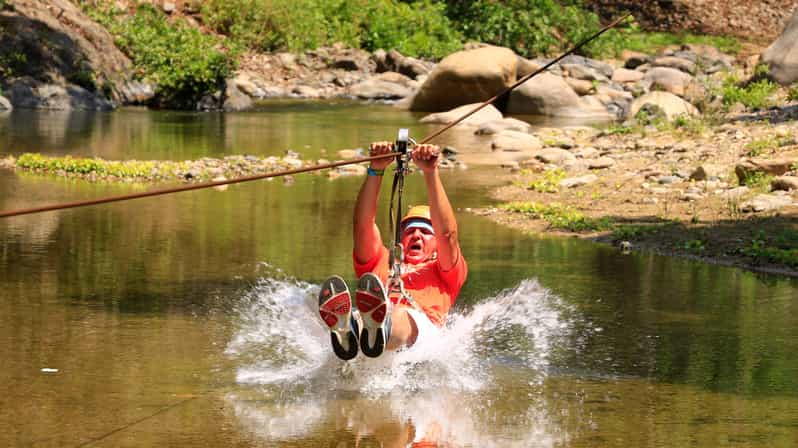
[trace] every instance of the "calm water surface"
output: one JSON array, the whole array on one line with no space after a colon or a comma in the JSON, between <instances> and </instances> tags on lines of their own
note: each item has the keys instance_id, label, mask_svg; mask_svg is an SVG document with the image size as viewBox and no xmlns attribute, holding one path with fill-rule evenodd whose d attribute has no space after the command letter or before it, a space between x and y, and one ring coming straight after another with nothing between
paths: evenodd
<instances>
[{"instance_id":1,"label":"calm water surface","mask_svg":"<svg viewBox=\"0 0 798 448\"><path fill-rule=\"evenodd\" d=\"M470 273L447 329L411 350L345 365L332 356L327 337L309 305L320 281L334 272L352 278L350 216L360 179L328 180L325 176L303 175L286 184L281 180L0 220L0 435L0 446L147 446L404 447L414 441L473 447L675 447L793 447L798 445L798 287L795 280L647 255L625 256L611 248L573 240L536 239L513 232L468 213L464 209L489 204L485 186L498 174L489 167L446 173L444 179L456 207ZM279 154L289 147L309 156L395 137L397 127L408 126L417 137L430 129L415 126L416 116L378 105L281 103L247 114L191 114L127 110L106 114L15 113L0 117L0 153L40 152L124 158L182 159L231 154ZM147 186L96 184L0 171L0 209L122 193ZM424 201L423 184L415 175L408 180L407 203Z\"/></svg>"}]
</instances>

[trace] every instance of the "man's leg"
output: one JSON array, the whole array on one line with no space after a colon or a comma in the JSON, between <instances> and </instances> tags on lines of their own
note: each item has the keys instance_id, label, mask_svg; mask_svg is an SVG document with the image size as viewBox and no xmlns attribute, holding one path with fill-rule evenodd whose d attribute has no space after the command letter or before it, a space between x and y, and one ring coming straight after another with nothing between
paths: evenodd
<instances>
[{"instance_id":1,"label":"man's leg","mask_svg":"<svg viewBox=\"0 0 798 448\"><path fill-rule=\"evenodd\" d=\"M408 312L409 308L402 305L394 307L392 314L392 326L391 335L386 346L386 350L395 350L411 346L415 343L418 336L418 328L416 323L412 316Z\"/></svg>"}]
</instances>

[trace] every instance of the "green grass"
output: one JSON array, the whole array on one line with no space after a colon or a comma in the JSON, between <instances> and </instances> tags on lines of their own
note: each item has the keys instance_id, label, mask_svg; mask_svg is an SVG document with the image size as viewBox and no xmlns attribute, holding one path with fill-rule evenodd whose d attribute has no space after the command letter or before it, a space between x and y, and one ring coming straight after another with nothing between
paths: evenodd
<instances>
[{"instance_id":1,"label":"green grass","mask_svg":"<svg viewBox=\"0 0 798 448\"><path fill-rule=\"evenodd\" d=\"M714 36L690 34L681 34L661 32L649 32L633 31L628 34L624 44L626 49L646 53L653 53L663 48L673 45L698 44L714 46L724 53L735 55L741 50L741 45L739 40L733 37Z\"/></svg>"},{"instance_id":2,"label":"green grass","mask_svg":"<svg viewBox=\"0 0 798 448\"><path fill-rule=\"evenodd\" d=\"M752 189L759 191L769 191L771 183L774 178L774 176L768 173L760 171L753 171L742 181L742 185L746 186Z\"/></svg>"},{"instance_id":3,"label":"green grass","mask_svg":"<svg viewBox=\"0 0 798 448\"><path fill-rule=\"evenodd\" d=\"M74 158L70 156L60 157L50 157L35 153L23 153L16 161L17 166L26 169L55 173L60 171L80 175L88 175L93 173L99 176L114 176L120 178L150 178L156 168L162 172L169 172L188 169L184 163L164 161L159 162L151 161L108 161L97 158Z\"/></svg>"},{"instance_id":4,"label":"green grass","mask_svg":"<svg viewBox=\"0 0 798 448\"><path fill-rule=\"evenodd\" d=\"M702 252L706 249L706 244L703 240L697 239L687 240L683 245L682 248L690 252Z\"/></svg>"},{"instance_id":5,"label":"green grass","mask_svg":"<svg viewBox=\"0 0 798 448\"><path fill-rule=\"evenodd\" d=\"M750 109L764 109L772 105L771 95L777 91L778 87L775 83L767 79L762 79L745 85L741 85L736 77L730 76L725 79L721 88L721 92L723 99L723 104L728 107L737 103L741 103Z\"/></svg>"},{"instance_id":6,"label":"green grass","mask_svg":"<svg viewBox=\"0 0 798 448\"><path fill-rule=\"evenodd\" d=\"M775 152L778 148L795 144L796 142L795 138L785 137L767 137L754 140L746 145L745 148L747 151L746 155L752 157L756 157L770 150L769 152Z\"/></svg>"},{"instance_id":7,"label":"green grass","mask_svg":"<svg viewBox=\"0 0 798 448\"><path fill-rule=\"evenodd\" d=\"M791 230L782 232L770 239L764 231L759 231L752 238L747 246L740 248L738 252L743 255L753 258L755 262L762 262L762 261L794 267L798 267L798 232Z\"/></svg>"},{"instance_id":8,"label":"green grass","mask_svg":"<svg viewBox=\"0 0 798 448\"><path fill-rule=\"evenodd\" d=\"M608 218L596 219L587 217L576 210L566 206L556 203L546 205L533 202L513 202L501 205L501 208L513 212L521 213L529 215L537 219L543 219L553 228L574 232L583 232L609 230L612 228L612 223Z\"/></svg>"},{"instance_id":9,"label":"green grass","mask_svg":"<svg viewBox=\"0 0 798 448\"><path fill-rule=\"evenodd\" d=\"M611 236L613 241L633 240L649 234L657 232L667 225L672 225L672 223L658 223L654 224L649 224L641 225L637 224L633 225L625 224L627 225L616 225L612 230L612 234Z\"/></svg>"},{"instance_id":10,"label":"green grass","mask_svg":"<svg viewBox=\"0 0 798 448\"><path fill-rule=\"evenodd\" d=\"M563 170L557 169L545 171L541 176L525 185L526 188L539 192L548 193L556 193L559 189L559 182L566 178L566 174Z\"/></svg>"}]
</instances>

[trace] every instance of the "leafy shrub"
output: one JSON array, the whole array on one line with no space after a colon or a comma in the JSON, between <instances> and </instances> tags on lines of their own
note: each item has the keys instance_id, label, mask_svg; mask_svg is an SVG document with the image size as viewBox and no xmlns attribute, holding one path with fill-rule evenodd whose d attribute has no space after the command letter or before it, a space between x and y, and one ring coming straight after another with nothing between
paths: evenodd
<instances>
[{"instance_id":1,"label":"leafy shrub","mask_svg":"<svg viewBox=\"0 0 798 448\"><path fill-rule=\"evenodd\" d=\"M729 76L724 81L722 88L723 101L724 105L729 106L739 102L751 109L761 109L769 107L772 104L769 98L778 88L773 82L767 79L763 79L744 85L739 85L737 77Z\"/></svg>"},{"instance_id":2,"label":"leafy shrub","mask_svg":"<svg viewBox=\"0 0 798 448\"><path fill-rule=\"evenodd\" d=\"M138 5L135 15L127 17L109 5L93 7L87 2L83 6L87 9L92 17L104 24L115 38L116 44L131 57L141 76L157 83L157 94L161 103L171 107L190 108L204 95L219 88L224 79L230 76L235 66L235 51L224 51L218 38L204 34L180 21L169 23L166 16L149 4Z\"/></svg>"},{"instance_id":3,"label":"leafy shrub","mask_svg":"<svg viewBox=\"0 0 798 448\"><path fill-rule=\"evenodd\" d=\"M569 48L601 28L598 16L569 2L562 4L554 0L509 0L505 1L481 0L466 2L455 0L447 0L447 14L466 38L508 47L527 57L557 53ZM582 49L583 54L594 56L618 53L622 48L623 37L620 31L612 30Z\"/></svg>"},{"instance_id":4,"label":"leafy shrub","mask_svg":"<svg viewBox=\"0 0 798 448\"><path fill-rule=\"evenodd\" d=\"M786 265L794 267L798 267L798 233L791 231L785 231L780 234L771 242L764 231L759 231L751 240L749 245L738 250L740 254L753 258L758 262L763 261Z\"/></svg>"}]
</instances>

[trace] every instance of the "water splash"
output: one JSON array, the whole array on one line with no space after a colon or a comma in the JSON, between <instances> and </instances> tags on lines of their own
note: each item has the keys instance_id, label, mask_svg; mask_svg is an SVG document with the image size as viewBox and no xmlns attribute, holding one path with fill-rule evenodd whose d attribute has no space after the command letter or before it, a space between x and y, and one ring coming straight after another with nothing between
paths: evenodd
<instances>
[{"instance_id":1,"label":"water splash","mask_svg":"<svg viewBox=\"0 0 798 448\"><path fill-rule=\"evenodd\" d=\"M296 439L319 433L362 437L372 434L379 439L381 425L410 425L417 441L431 434L453 446L554 446L566 439L548 414L549 407L540 391L550 363L551 354L560 337L569 332L568 308L554 295L533 280L526 280L465 310L452 313L445 328L424 333L414 347L372 359L361 356L348 363L337 359L330 348L329 334L316 313L317 286L278 275L260 280L245 296L238 308L238 328L225 351L238 367L236 377L242 388L227 394L226 401L241 424L255 437L272 441Z\"/></svg>"},{"instance_id":2,"label":"water splash","mask_svg":"<svg viewBox=\"0 0 798 448\"><path fill-rule=\"evenodd\" d=\"M372 395L384 394L394 390L417 391L445 387L452 390L477 391L491 383L491 370L498 365L508 365L526 370L525 375L539 379L545 376L553 343L568 327L561 317L563 306L557 297L551 294L534 280L525 280L515 287L483 301L467 311L453 313L444 329L430 328L413 348L395 352L388 352L376 360L360 356L350 363L339 362L329 347L329 335L319 318L314 305L318 291L318 286L290 279L264 278L246 295L239 308L239 329L226 348L226 354L239 364L236 379L241 384L307 386L323 385L326 390L353 390Z\"/></svg>"}]
</instances>

